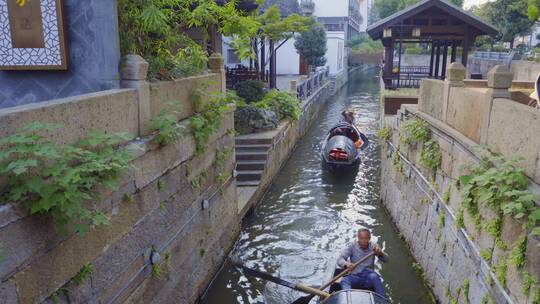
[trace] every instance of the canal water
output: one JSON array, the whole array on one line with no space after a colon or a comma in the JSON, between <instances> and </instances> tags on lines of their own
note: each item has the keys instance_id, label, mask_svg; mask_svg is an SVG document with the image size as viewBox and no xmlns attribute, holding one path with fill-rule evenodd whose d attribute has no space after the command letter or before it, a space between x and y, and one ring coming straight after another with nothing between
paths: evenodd
<instances>
[{"instance_id":1,"label":"canal water","mask_svg":"<svg viewBox=\"0 0 540 304\"><path fill-rule=\"evenodd\" d=\"M316 286L329 279L339 251L347 244L355 240L355 230L365 226L373 231L372 239L378 242L390 256L390 262L383 264L377 263L377 271L382 275L387 292L393 303L416 304L431 303L429 293L413 266L413 261L406 246L392 226L391 220L379 200L380 178L380 155L377 134L379 115L379 88L378 71L352 72L348 84L337 93L327 104L295 150L256 209L255 213L246 219L237 245L231 254L239 257L248 266L271 273L284 279ZM340 118L340 112L345 109L353 109L356 113L356 122L371 141L363 156L363 160L357 174L347 179L338 179L322 169L320 156L321 146L326 133ZM245 277L227 262L213 282L202 301L207 304L250 303L265 303L265 293L268 301L268 289L264 281L250 277ZM281 302L275 299L271 302Z\"/></svg>"}]
</instances>

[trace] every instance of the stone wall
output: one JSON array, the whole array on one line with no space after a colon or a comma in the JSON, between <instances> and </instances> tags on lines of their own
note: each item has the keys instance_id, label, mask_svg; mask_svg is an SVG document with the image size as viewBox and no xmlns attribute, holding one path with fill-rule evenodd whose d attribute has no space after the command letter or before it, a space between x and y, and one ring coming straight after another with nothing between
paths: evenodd
<instances>
[{"instance_id":1,"label":"stone wall","mask_svg":"<svg viewBox=\"0 0 540 304\"><path fill-rule=\"evenodd\" d=\"M532 135L540 117L540 111L501 96L507 95L513 78L506 68L496 67L488 74L487 88L467 88L464 83L465 69L459 64L453 64L448 71L448 78L443 82L424 81L419 106L404 105L396 116L386 116L385 123L392 128L392 137L383 147L381 197L396 225L407 241L413 254L424 270L425 276L441 303L482 303L490 299L495 303L537 303L534 298L538 285L532 284L532 289L524 293L523 288L527 284L526 271L536 280L540 280L540 259L539 238L522 229L523 223L508 216L503 217L500 242L490 234L487 228L478 229L473 219L465 209L457 181L463 173L466 165L478 163L483 155L478 146L484 145L510 159L514 156L522 156L526 160L521 163L531 181L530 191L539 194L538 163L538 148L540 144ZM427 122L432 134L431 139L439 145L442 157L440 166L435 173L424 166L420 160L421 147L417 144L405 144L400 137L400 127L404 120L417 117ZM509 259L521 236L527 236L526 250L525 254L527 262L523 269L517 269ZM488 223L499 217L490 207L480 209L483 224ZM501 267L506 260L507 268L503 271Z\"/></svg>"},{"instance_id":2,"label":"stone wall","mask_svg":"<svg viewBox=\"0 0 540 304\"><path fill-rule=\"evenodd\" d=\"M521 60L513 60L510 66L511 70L514 75L514 80L523 81L529 81L534 82L537 78L540 73L540 64L531 61Z\"/></svg>"},{"instance_id":3,"label":"stone wall","mask_svg":"<svg viewBox=\"0 0 540 304\"><path fill-rule=\"evenodd\" d=\"M119 70L120 54L116 0L109 1L101 0L64 0L64 15L69 67L67 71L0 71L0 108L12 107L26 104L118 88L120 80Z\"/></svg>"},{"instance_id":4,"label":"stone wall","mask_svg":"<svg viewBox=\"0 0 540 304\"><path fill-rule=\"evenodd\" d=\"M212 74L149 86L145 80L146 72L144 62L138 60L124 83L138 89L115 90L0 111L0 123L11 128L1 130L5 135L15 132L15 127L30 121L61 123L66 127L46 135L59 143L76 141L92 128L107 132L127 131L138 137L126 144L135 157L130 170L121 177L118 191L103 191L99 208L110 218L111 224L91 229L83 238L73 234L60 235L50 217L30 215L22 206L7 203L0 206L0 237L5 257L0 263L0 303L194 303L220 266L237 237L240 228L237 207L236 183L234 177L234 153L230 154L222 164L215 163L216 151L234 150L233 112L227 113L220 129L209 137L205 151L202 155L195 155L195 141L190 132L177 142L161 147L151 140L153 135L145 131L150 118L156 114L161 102L173 98L181 100L187 112L182 112L181 123L189 127L190 117L198 110L192 95L184 93L195 91L201 82L213 83L218 80L218 90L222 90L223 58L213 57L209 61ZM73 280L86 263L91 263L93 270L81 283Z\"/></svg>"}]
</instances>

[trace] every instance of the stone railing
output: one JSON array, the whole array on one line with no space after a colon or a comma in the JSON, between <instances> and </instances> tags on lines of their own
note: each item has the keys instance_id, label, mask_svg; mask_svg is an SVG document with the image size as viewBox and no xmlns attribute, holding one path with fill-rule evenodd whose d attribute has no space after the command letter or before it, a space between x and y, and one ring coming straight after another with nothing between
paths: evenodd
<instances>
[{"instance_id":1,"label":"stone railing","mask_svg":"<svg viewBox=\"0 0 540 304\"><path fill-rule=\"evenodd\" d=\"M304 80L299 84L293 81L291 86L291 90L297 92L297 96L300 100L304 100L308 98L322 86L325 84L328 79L329 75L329 67L324 67L326 68L321 69L312 75L308 78ZM297 86L295 91L294 86Z\"/></svg>"},{"instance_id":2,"label":"stone railing","mask_svg":"<svg viewBox=\"0 0 540 304\"><path fill-rule=\"evenodd\" d=\"M487 74L488 78L485 87L479 85L475 87L465 86L465 68L459 63L452 63L448 69L446 81L428 79L424 80L420 89L419 110L447 124L477 144L489 146L509 158L515 155L522 155L526 160L525 166L528 175L540 184L540 164L535 160L540 158L540 149L530 149L530 147L540 147L540 123L540 110L533 108L511 98L512 94L513 75L506 66L496 66Z\"/></svg>"}]
</instances>

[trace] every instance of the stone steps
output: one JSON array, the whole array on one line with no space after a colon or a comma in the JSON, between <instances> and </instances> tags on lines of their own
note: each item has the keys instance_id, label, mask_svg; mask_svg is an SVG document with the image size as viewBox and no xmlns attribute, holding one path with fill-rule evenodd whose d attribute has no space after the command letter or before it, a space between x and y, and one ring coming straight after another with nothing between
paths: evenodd
<instances>
[{"instance_id":1,"label":"stone steps","mask_svg":"<svg viewBox=\"0 0 540 304\"><path fill-rule=\"evenodd\" d=\"M236 145L235 149L236 155L236 168L237 176L236 178L238 187L257 187L260 183L262 177L267 163L268 153L272 146L272 139L266 138L236 138L235 141Z\"/></svg>"}]
</instances>

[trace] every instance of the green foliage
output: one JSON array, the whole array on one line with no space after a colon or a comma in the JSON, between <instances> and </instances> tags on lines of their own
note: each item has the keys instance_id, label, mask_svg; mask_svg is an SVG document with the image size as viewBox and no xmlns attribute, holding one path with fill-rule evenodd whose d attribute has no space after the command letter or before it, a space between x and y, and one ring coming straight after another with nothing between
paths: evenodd
<instances>
[{"instance_id":1,"label":"green foliage","mask_svg":"<svg viewBox=\"0 0 540 304\"><path fill-rule=\"evenodd\" d=\"M83 265L77 274L74 276L73 281L78 285L79 285L87 279L92 273L94 269L93 270L93 265L90 263L86 263L88 264Z\"/></svg>"},{"instance_id":2,"label":"green foliage","mask_svg":"<svg viewBox=\"0 0 540 304\"><path fill-rule=\"evenodd\" d=\"M351 48L354 53L367 54L369 55L383 53L384 48L381 42L379 41L372 40L369 36L365 35L359 35L347 41L347 46Z\"/></svg>"},{"instance_id":3,"label":"green foliage","mask_svg":"<svg viewBox=\"0 0 540 304\"><path fill-rule=\"evenodd\" d=\"M237 96L249 103L260 101L264 98L265 94L265 85L262 81L256 80L245 80L236 84L235 89Z\"/></svg>"},{"instance_id":4,"label":"green foliage","mask_svg":"<svg viewBox=\"0 0 540 304\"><path fill-rule=\"evenodd\" d=\"M153 0L141 1L119 0L118 5L121 51L123 55L130 54L139 54L149 62L149 78L153 80L170 79L198 74L205 68L208 60L206 50L185 34L184 30L192 28L203 30L210 28L215 25L221 33L232 38L242 54L251 49L248 38L256 35L259 24L257 20L236 9L236 1L231 1L219 6L214 0Z\"/></svg>"},{"instance_id":5,"label":"green foliage","mask_svg":"<svg viewBox=\"0 0 540 304\"><path fill-rule=\"evenodd\" d=\"M526 254L527 248L527 236L523 236L518 240L517 244L515 244L511 254L510 259L513 265L518 269L522 269L527 263L527 258Z\"/></svg>"},{"instance_id":6,"label":"green foliage","mask_svg":"<svg viewBox=\"0 0 540 304\"><path fill-rule=\"evenodd\" d=\"M481 220L479 212L479 207L491 207L499 216L498 222L491 226L491 234L498 238L502 227L502 215L511 215L516 220L525 222L524 228L532 228L532 232L536 234L540 232L540 227L537 225L540 220L540 210L536 205L534 201L534 196L528 189L529 181L526 176L523 169L518 169L517 165L520 160L519 158L515 158L509 161L496 154L485 157L477 164L468 167L470 173L463 175L459 178L464 206L474 218L479 227Z\"/></svg>"},{"instance_id":7,"label":"green foliage","mask_svg":"<svg viewBox=\"0 0 540 304\"><path fill-rule=\"evenodd\" d=\"M230 156L232 153L232 148L228 147L224 147L224 148L217 151L216 152L215 158L213 164L216 167L221 167Z\"/></svg>"},{"instance_id":8,"label":"green foliage","mask_svg":"<svg viewBox=\"0 0 540 304\"><path fill-rule=\"evenodd\" d=\"M0 242L0 262L2 262L5 258L4 246L3 242Z\"/></svg>"},{"instance_id":9,"label":"green foliage","mask_svg":"<svg viewBox=\"0 0 540 304\"><path fill-rule=\"evenodd\" d=\"M496 275L497 279L501 284L502 286L506 287L507 279L507 260L503 259L495 268Z\"/></svg>"},{"instance_id":10,"label":"green foliage","mask_svg":"<svg viewBox=\"0 0 540 304\"><path fill-rule=\"evenodd\" d=\"M469 279L466 279L463 284L462 288L464 297L465 297L465 302L468 303L469 303L469 297L470 283Z\"/></svg>"},{"instance_id":11,"label":"green foliage","mask_svg":"<svg viewBox=\"0 0 540 304\"><path fill-rule=\"evenodd\" d=\"M528 295L532 287L537 285L539 283L538 282L535 277L534 277L527 271L525 271L523 277L523 284L522 291L524 295Z\"/></svg>"},{"instance_id":12,"label":"green foliage","mask_svg":"<svg viewBox=\"0 0 540 304\"><path fill-rule=\"evenodd\" d=\"M128 152L123 149L114 149L117 145L132 138L126 134L105 134L95 131L90 131L88 137L73 145L57 145L40 135L57 126L34 123L27 126L19 133L0 139L0 174L7 179L0 192L5 200L24 205L28 208L31 214L46 214L52 216L61 232L67 233L67 225L75 222L75 231L80 235L84 235L91 226L108 224L108 218L98 210L97 204L101 200L96 187L117 188L117 181L121 173L128 169L131 158Z\"/></svg>"},{"instance_id":13,"label":"green foliage","mask_svg":"<svg viewBox=\"0 0 540 304\"><path fill-rule=\"evenodd\" d=\"M416 142L424 143L428 141L431 137L431 131L427 122L423 120L418 118L408 120L404 121L401 127L401 131L405 137L405 142L403 143L410 144Z\"/></svg>"},{"instance_id":14,"label":"green foliage","mask_svg":"<svg viewBox=\"0 0 540 304\"><path fill-rule=\"evenodd\" d=\"M272 90L266 94L262 101L253 104L255 107L270 110L275 112L280 120L284 119L289 118L296 120L300 117L301 113L301 101L297 98L287 92L283 91Z\"/></svg>"},{"instance_id":15,"label":"green foliage","mask_svg":"<svg viewBox=\"0 0 540 304\"><path fill-rule=\"evenodd\" d=\"M464 219L464 212L463 208L459 208L458 213L457 211L456 222L457 227L463 229L465 228Z\"/></svg>"},{"instance_id":16,"label":"green foliage","mask_svg":"<svg viewBox=\"0 0 540 304\"><path fill-rule=\"evenodd\" d=\"M155 132L155 136L154 139L160 146L164 146L172 143L178 141L181 137L185 135L185 127L179 124L177 118L179 114L180 103L176 101L167 102L168 106L167 108L161 110L159 114L150 121L150 125L149 127L151 132Z\"/></svg>"},{"instance_id":17,"label":"green foliage","mask_svg":"<svg viewBox=\"0 0 540 304\"><path fill-rule=\"evenodd\" d=\"M306 59L309 65L313 67L324 66L326 63L326 59L325 57L327 49L327 41L326 32L323 26L319 23L314 22L310 29L296 36L294 45L298 53Z\"/></svg>"},{"instance_id":18,"label":"green foliage","mask_svg":"<svg viewBox=\"0 0 540 304\"><path fill-rule=\"evenodd\" d=\"M203 153L210 136L217 131L218 131L222 123L226 113L231 110L231 105L235 103L237 96L230 92L225 95L221 94L207 94L203 92L200 94L206 94L209 100L205 110L192 116L190 120L191 122L191 128L196 144L196 154L199 155Z\"/></svg>"},{"instance_id":19,"label":"green foliage","mask_svg":"<svg viewBox=\"0 0 540 304\"><path fill-rule=\"evenodd\" d=\"M404 171L403 164L401 158L397 152L395 151L392 156L392 163L394 167L398 172L403 173Z\"/></svg>"},{"instance_id":20,"label":"green foliage","mask_svg":"<svg viewBox=\"0 0 540 304\"><path fill-rule=\"evenodd\" d=\"M422 149L420 153L420 163L427 168L428 168L435 172L439 167L441 163L442 159L442 154L440 150L439 144L435 141L429 140L422 145Z\"/></svg>"},{"instance_id":21,"label":"green foliage","mask_svg":"<svg viewBox=\"0 0 540 304\"><path fill-rule=\"evenodd\" d=\"M538 0L528 0L527 15L530 21L536 21L540 16L540 1Z\"/></svg>"},{"instance_id":22,"label":"green foliage","mask_svg":"<svg viewBox=\"0 0 540 304\"><path fill-rule=\"evenodd\" d=\"M134 202L135 198L133 194L131 193L126 193L125 195L124 193L124 198L123 198L125 202L132 203Z\"/></svg>"},{"instance_id":23,"label":"green foliage","mask_svg":"<svg viewBox=\"0 0 540 304\"><path fill-rule=\"evenodd\" d=\"M480 256L487 262L491 262L492 258L492 253L493 249L485 248L487 249L482 249L480 252Z\"/></svg>"},{"instance_id":24,"label":"green foliage","mask_svg":"<svg viewBox=\"0 0 540 304\"><path fill-rule=\"evenodd\" d=\"M444 211L442 211L439 215L439 227L442 228L445 226L445 221L446 217Z\"/></svg>"},{"instance_id":25,"label":"green foliage","mask_svg":"<svg viewBox=\"0 0 540 304\"><path fill-rule=\"evenodd\" d=\"M231 174L227 172L224 172L220 173L217 177L216 181L221 184L222 184L228 180L231 175Z\"/></svg>"},{"instance_id":26,"label":"green foliage","mask_svg":"<svg viewBox=\"0 0 540 304\"><path fill-rule=\"evenodd\" d=\"M533 295L532 304L540 304L540 288L536 287Z\"/></svg>"},{"instance_id":27,"label":"green foliage","mask_svg":"<svg viewBox=\"0 0 540 304\"><path fill-rule=\"evenodd\" d=\"M261 15L257 19L261 25L260 30L260 36L275 41L286 40L292 38L297 33L301 33L309 30L313 22L311 18L301 16L294 13L283 18L279 8L274 5L269 8Z\"/></svg>"},{"instance_id":28,"label":"green foliage","mask_svg":"<svg viewBox=\"0 0 540 304\"><path fill-rule=\"evenodd\" d=\"M278 7L280 11L282 16L288 16L292 14L300 14L300 7L298 1L294 0L265 0L263 5L262 6L262 10L265 10L275 5L276 6Z\"/></svg>"},{"instance_id":29,"label":"green foliage","mask_svg":"<svg viewBox=\"0 0 540 304\"><path fill-rule=\"evenodd\" d=\"M379 138L380 138L384 141L388 141L391 139L392 135L392 129L390 126L386 125L385 126L379 129L378 134Z\"/></svg>"},{"instance_id":30,"label":"green foliage","mask_svg":"<svg viewBox=\"0 0 540 304\"><path fill-rule=\"evenodd\" d=\"M481 304L489 304L491 298L490 298L489 294L485 294L481 301Z\"/></svg>"}]
</instances>

